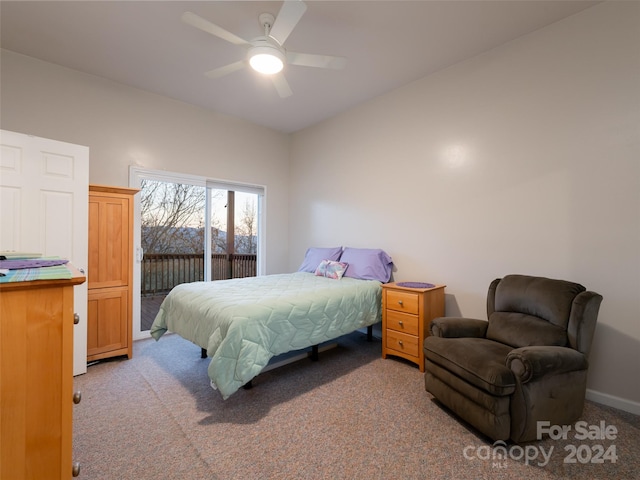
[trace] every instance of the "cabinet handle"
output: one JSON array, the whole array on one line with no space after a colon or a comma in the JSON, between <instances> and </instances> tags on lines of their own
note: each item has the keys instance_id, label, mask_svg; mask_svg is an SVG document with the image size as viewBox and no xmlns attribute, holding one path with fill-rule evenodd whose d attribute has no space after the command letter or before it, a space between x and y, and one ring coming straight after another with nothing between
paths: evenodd
<instances>
[{"instance_id":1,"label":"cabinet handle","mask_svg":"<svg viewBox=\"0 0 640 480\"><path fill-rule=\"evenodd\" d=\"M76 391L73 396L73 403L75 404L79 404L81 401L82 395L80 391Z\"/></svg>"},{"instance_id":2,"label":"cabinet handle","mask_svg":"<svg viewBox=\"0 0 640 480\"><path fill-rule=\"evenodd\" d=\"M79 324L80 320L80 318L78 314L76 313L74 313L74 324Z\"/></svg>"},{"instance_id":3,"label":"cabinet handle","mask_svg":"<svg viewBox=\"0 0 640 480\"><path fill-rule=\"evenodd\" d=\"M80 463L78 462L74 462L72 466L72 476L74 477L78 477L80 473Z\"/></svg>"}]
</instances>

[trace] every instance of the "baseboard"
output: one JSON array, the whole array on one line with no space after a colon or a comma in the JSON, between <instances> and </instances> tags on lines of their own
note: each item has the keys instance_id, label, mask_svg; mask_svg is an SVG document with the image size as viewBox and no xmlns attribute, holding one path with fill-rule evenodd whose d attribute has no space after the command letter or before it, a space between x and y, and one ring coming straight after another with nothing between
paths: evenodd
<instances>
[{"instance_id":1,"label":"baseboard","mask_svg":"<svg viewBox=\"0 0 640 480\"><path fill-rule=\"evenodd\" d=\"M587 388L586 397L587 399L597 403L612 407L621 410L637 415L640 415L640 403L618 397L593 390Z\"/></svg>"}]
</instances>

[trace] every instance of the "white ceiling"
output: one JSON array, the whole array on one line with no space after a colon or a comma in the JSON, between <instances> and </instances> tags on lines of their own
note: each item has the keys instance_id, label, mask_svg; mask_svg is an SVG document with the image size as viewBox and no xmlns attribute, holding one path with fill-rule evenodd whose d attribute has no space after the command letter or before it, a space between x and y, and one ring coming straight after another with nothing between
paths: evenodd
<instances>
[{"instance_id":1,"label":"white ceiling","mask_svg":"<svg viewBox=\"0 0 640 480\"><path fill-rule=\"evenodd\" d=\"M285 67L285 75L294 93L288 98L280 98L269 80L245 68L215 81L204 76L204 72L244 58L245 50L186 24L180 18L183 12L191 11L245 39L251 39L263 33L258 21L259 14L265 12L277 15L282 2L264 1L43 1L1 1L0 6L0 37L2 48L237 117L284 132L293 132L312 125L367 100L550 24L598 3L593 1L539 0L486 1L482 0L368 1L307 1L308 9L284 45L291 51L344 56L348 58L347 68L340 71L294 66Z\"/></svg>"}]
</instances>

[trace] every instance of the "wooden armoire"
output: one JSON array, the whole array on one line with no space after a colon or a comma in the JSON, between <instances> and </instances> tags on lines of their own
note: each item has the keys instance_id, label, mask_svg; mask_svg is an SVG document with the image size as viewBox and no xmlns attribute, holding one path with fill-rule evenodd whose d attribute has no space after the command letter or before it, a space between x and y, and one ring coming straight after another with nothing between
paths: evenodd
<instances>
[{"instance_id":1,"label":"wooden armoire","mask_svg":"<svg viewBox=\"0 0 640 480\"><path fill-rule=\"evenodd\" d=\"M133 197L138 190L128 188L97 185L89 185L89 231L87 276L88 280L88 323L87 362L126 354L129 359L132 355L132 294L133 272Z\"/></svg>"}]
</instances>

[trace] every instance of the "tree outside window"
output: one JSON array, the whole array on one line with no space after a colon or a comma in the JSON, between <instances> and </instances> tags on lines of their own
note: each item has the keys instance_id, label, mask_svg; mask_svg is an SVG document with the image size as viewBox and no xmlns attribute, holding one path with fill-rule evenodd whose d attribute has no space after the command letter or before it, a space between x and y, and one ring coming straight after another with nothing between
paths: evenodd
<instances>
[{"instance_id":1,"label":"tree outside window","mask_svg":"<svg viewBox=\"0 0 640 480\"><path fill-rule=\"evenodd\" d=\"M204 254L204 208L206 196L206 187L150 180L142 180L140 197L141 215L141 244L144 252L150 254ZM256 195L250 194L236 193L236 202L234 238L235 254L257 254L257 220ZM212 253L227 253L227 244L226 220L227 216L227 190L212 189L211 194L212 215L211 222Z\"/></svg>"}]
</instances>

